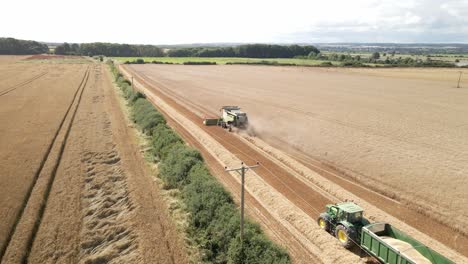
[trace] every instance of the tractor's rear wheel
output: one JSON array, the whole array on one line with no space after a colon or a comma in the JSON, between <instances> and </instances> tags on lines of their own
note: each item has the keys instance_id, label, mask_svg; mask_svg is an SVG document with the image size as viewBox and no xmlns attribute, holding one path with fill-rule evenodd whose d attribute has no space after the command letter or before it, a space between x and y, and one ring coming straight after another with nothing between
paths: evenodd
<instances>
[{"instance_id":1,"label":"tractor's rear wheel","mask_svg":"<svg viewBox=\"0 0 468 264\"><path fill-rule=\"evenodd\" d=\"M347 228L342 225L338 225L336 228L335 233L336 238L339 240L343 247L349 249L354 246L355 240L355 236L353 231Z\"/></svg>"},{"instance_id":2,"label":"tractor's rear wheel","mask_svg":"<svg viewBox=\"0 0 468 264\"><path fill-rule=\"evenodd\" d=\"M326 230L324 231L330 232L330 222L326 219L323 217L319 217L317 221L317 222L321 229Z\"/></svg>"}]
</instances>

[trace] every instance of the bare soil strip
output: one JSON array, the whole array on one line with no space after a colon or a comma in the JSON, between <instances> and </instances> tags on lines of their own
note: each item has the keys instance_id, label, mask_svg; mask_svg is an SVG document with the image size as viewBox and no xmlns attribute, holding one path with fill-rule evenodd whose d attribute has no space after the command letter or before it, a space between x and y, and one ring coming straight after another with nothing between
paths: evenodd
<instances>
[{"instance_id":1,"label":"bare soil strip","mask_svg":"<svg viewBox=\"0 0 468 264\"><path fill-rule=\"evenodd\" d=\"M275 173L267 170L257 172L269 185L273 186L295 204L314 219L316 218L317 212L323 210L323 205L330 201L322 195L320 191L312 185L305 183L302 179L298 182L294 180L301 177L292 175L287 172L281 166L275 165L271 159L264 156L252 148L246 147L244 142L237 138L228 134L211 127L204 127L199 116L188 110L166 95L165 90L158 85L150 84L147 81L137 77L137 81L146 85L145 91L149 91L159 96L177 109L177 111L187 117L194 122L195 126L203 130L216 139L222 145L242 160L248 162L254 162L258 160L267 164L268 168L274 168ZM312 193L320 197L317 204L317 198L310 199ZM132 72L132 76L138 76L139 73ZM296 195L296 190L302 194ZM277 177L276 175L283 175L283 177ZM449 254L458 259L454 254ZM324 201L320 202L321 198ZM312 213L311 210L316 211Z\"/></svg>"},{"instance_id":2,"label":"bare soil strip","mask_svg":"<svg viewBox=\"0 0 468 264\"><path fill-rule=\"evenodd\" d=\"M6 95L7 94L12 91L16 89L24 86L45 75L48 72L44 72L44 73L39 74L25 81L8 88L2 91L0 91L0 96Z\"/></svg>"}]
</instances>

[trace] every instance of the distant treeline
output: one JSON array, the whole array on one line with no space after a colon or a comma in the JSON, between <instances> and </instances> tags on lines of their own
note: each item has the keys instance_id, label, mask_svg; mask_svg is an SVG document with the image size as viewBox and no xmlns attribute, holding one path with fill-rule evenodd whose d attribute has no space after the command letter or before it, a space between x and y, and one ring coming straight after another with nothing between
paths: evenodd
<instances>
[{"instance_id":1,"label":"distant treeline","mask_svg":"<svg viewBox=\"0 0 468 264\"><path fill-rule=\"evenodd\" d=\"M453 43L451 44L443 43L445 44L415 43L402 43L398 44L394 43L336 43L332 44L317 44L317 46L321 51L338 52L364 53L371 52L380 52L402 54L420 55L443 54L459 54L468 53L468 44Z\"/></svg>"},{"instance_id":2,"label":"distant treeline","mask_svg":"<svg viewBox=\"0 0 468 264\"><path fill-rule=\"evenodd\" d=\"M134 45L126 44L104 43L94 43L74 44L64 43L64 44L57 46L55 50L55 54L66 55L78 55L89 56L102 55L110 57L159 57L164 56L162 49L156 46L150 45Z\"/></svg>"},{"instance_id":3,"label":"distant treeline","mask_svg":"<svg viewBox=\"0 0 468 264\"><path fill-rule=\"evenodd\" d=\"M306 56L312 53L317 54L320 52L315 46L307 46L291 45L287 46L283 45L255 44L248 44L234 47L207 47L185 48L179 48L171 49L167 52L167 56L172 57L236 57L259 58L292 58L296 56Z\"/></svg>"},{"instance_id":4,"label":"distant treeline","mask_svg":"<svg viewBox=\"0 0 468 264\"><path fill-rule=\"evenodd\" d=\"M349 66L360 67L364 66L367 64L383 64L390 67L457 67L454 63L445 61L435 60L431 59L429 56L424 60L420 58L405 57L405 58L395 56L394 52L388 54L385 53L373 52L369 58L362 57L359 55L354 56L349 54L338 54L334 53L330 54L317 54L314 56L310 55L306 58L326 61L337 61L342 62L342 66L351 67ZM304 56L303 59L306 59Z\"/></svg>"},{"instance_id":5,"label":"distant treeline","mask_svg":"<svg viewBox=\"0 0 468 264\"><path fill-rule=\"evenodd\" d=\"M48 45L44 44L34 41L24 40L20 40L12 38L0 38L0 54L5 55L20 55L35 54L48 53Z\"/></svg>"}]
</instances>

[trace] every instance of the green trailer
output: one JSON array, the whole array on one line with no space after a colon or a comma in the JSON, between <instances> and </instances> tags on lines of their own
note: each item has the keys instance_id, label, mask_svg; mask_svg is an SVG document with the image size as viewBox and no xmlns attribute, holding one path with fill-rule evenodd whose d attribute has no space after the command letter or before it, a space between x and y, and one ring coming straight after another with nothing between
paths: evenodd
<instances>
[{"instance_id":1,"label":"green trailer","mask_svg":"<svg viewBox=\"0 0 468 264\"><path fill-rule=\"evenodd\" d=\"M342 203L326 205L326 211L320 215L317 221L320 227L326 231L334 235L345 248L359 247L368 254L378 259L381 263L390 264L453 264L453 262L401 231L387 223L370 223L367 219L363 217L363 209L351 201Z\"/></svg>"},{"instance_id":2,"label":"green trailer","mask_svg":"<svg viewBox=\"0 0 468 264\"><path fill-rule=\"evenodd\" d=\"M455 263L451 261L437 252L431 249L415 239L387 223L374 223L365 226L362 228L360 240L361 247L383 263L394 264L418 264L422 263L443 264L451 264Z\"/></svg>"},{"instance_id":3,"label":"green trailer","mask_svg":"<svg viewBox=\"0 0 468 264\"><path fill-rule=\"evenodd\" d=\"M221 121L222 123L222 119L218 118L205 118L203 122L204 125L207 126L216 126L220 124Z\"/></svg>"}]
</instances>

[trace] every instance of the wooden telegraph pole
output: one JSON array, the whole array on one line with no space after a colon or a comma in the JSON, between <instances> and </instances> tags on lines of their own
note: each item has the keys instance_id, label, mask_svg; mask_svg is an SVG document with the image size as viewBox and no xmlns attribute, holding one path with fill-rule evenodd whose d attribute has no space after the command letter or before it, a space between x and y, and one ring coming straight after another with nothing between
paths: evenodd
<instances>
[{"instance_id":1,"label":"wooden telegraph pole","mask_svg":"<svg viewBox=\"0 0 468 264\"><path fill-rule=\"evenodd\" d=\"M244 227L244 193L245 177L245 173L247 170L255 168L259 166L259 162L256 163L256 165L250 166L245 166L243 162L241 162L241 167L238 168L228 169L228 167L225 167L225 171L229 172L234 171L238 173L241 177L241 216L240 231L241 247L243 247Z\"/></svg>"},{"instance_id":2,"label":"wooden telegraph pole","mask_svg":"<svg viewBox=\"0 0 468 264\"><path fill-rule=\"evenodd\" d=\"M131 77L132 79L131 83L132 91L136 91L134 89L134 78L133 76Z\"/></svg>"}]
</instances>

